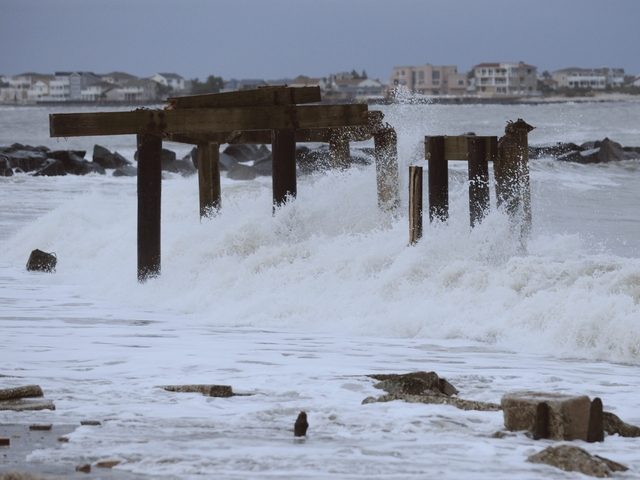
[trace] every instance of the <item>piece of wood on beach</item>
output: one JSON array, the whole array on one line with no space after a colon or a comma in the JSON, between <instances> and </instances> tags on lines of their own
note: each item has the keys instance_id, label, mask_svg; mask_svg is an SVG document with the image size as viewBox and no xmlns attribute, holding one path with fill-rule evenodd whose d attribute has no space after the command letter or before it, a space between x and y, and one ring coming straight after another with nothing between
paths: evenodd
<instances>
[{"instance_id":1,"label":"piece of wood on beach","mask_svg":"<svg viewBox=\"0 0 640 480\"><path fill-rule=\"evenodd\" d=\"M349 104L347 105L317 105L228 108L205 108L170 110L139 110L127 112L106 112L84 113L50 114L50 137L60 137L153 133L157 134L203 132L224 132L238 130L264 130L358 126L367 125L367 104Z\"/></svg>"}]
</instances>

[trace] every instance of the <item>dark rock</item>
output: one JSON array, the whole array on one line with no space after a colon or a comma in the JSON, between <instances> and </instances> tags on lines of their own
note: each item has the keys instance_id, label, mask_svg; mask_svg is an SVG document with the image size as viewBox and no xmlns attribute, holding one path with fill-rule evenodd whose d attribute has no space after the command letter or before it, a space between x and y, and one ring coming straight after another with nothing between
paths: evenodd
<instances>
[{"instance_id":1,"label":"dark rock","mask_svg":"<svg viewBox=\"0 0 640 480\"><path fill-rule=\"evenodd\" d=\"M47 154L48 158L51 158L63 161L63 162L72 160L84 160L85 154L86 156L86 151L80 150L57 150L55 151L51 151Z\"/></svg>"},{"instance_id":2,"label":"dark rock","mask_svg":"<svg viewBox=\"0 0 640 480\"><path fill-rule=\"evenodd\" d=\"M294 425L294 437L300 437L305 436L309 425L308 425L306 412L300 412Z\"/></svg>"},{"instance_id":3,"label":"dark rock","mask_svg":"<svg viewBox=\"0 0 640 480\"><path fill-rule=\"evenodd\" d=\"M254 161L253 167L259 175L266 176L271 176L273 171L272 166L273 165L271 152L259 159Z\"/></svg>"},{"instance_id":4,"label":"dark rock","mask_svg":"<svg viewBox=\"0 0 640 480\"><path fill-rule=\"evenodd\" d=\"M598 156L599 163L606 163L614 161L620 161L629 159L626 152L625 152L620 144L607 138L605 138L601 143L599 147Z\"/></svg>"},{"instance_id":5,"label":"dark rock","mask_svg":"<svg viewBox=\"0 0 640 480\"><path fill-rule=\"evenodd\" d=\"M172 392L202 393L204 395L212 397L221 397L225 398L234 396L231 386L221 385L195 384L197 385L187 385L165 386L157 387Z\"/></svg>"},{"instance_id":6,"label":"dark rock","mask_svg":"<svg viewBox=\"0 0 640 480\"><path fill-rule=\"evenodd\" d=\"M529 147L529 159L537 159L543 157L552 157L556 158L562 155L574 152L579 152L585 149L580 146L572 142L566 143L559 142L555 145L538 147L532 146Z\"/></svg>"},{"instance_id":7,"label":"dark rock","mask_svg":"<svg viewBox=\"0 0 640 480\"><path fill-rule=\"evenodd\" d=\"M536 463L545 464L559 468L565 471L575 471L583 473L583 474L600 478L606 478L610 477L613 471L624 471L629 470L625 466L604 458L596 456L592 456L586 451L576 446L566 444L555 447L550 447L530 457L526 460L532 463Z\"/></svg>"},{"instance_id":8,"label":"dark rock","mask_svg":"<svg viewBox=\"0 0 640 480\"><path fill-rule=\"evenodd\" d=\"M87 474L91 472L91 465L89 464L83 464L85 465L80 465L76 466L75 470L79 472L86 473L88 473Z\"/></svg>"},{"instance_id":9,"label":"dark rock","mask_svg":"<svg viewBox=\"0 0 640 480\"><path fill-rule=\"evenodd\" d=\"M60 151L56 152L53 152L63 164L67 173L75 175L85 175L89 173L98 173L103 175L106 173L104 168L97 163L86 160L72 151Z\"/></svg>"},{"instance_id":10,"label":"dark rock","mask_svg":"<svg viewBox=\"0 0 640 480\"><path fill-rule=\"evenodd\" d=\"M112 153L107 149L99 145L94 145L93 157L93 162L98 164L102 167L106 169L115 169L124 166L131 165L131 162L117 152Z\"/></svg>"},{"instance_id":11,"label":"dark rock","mask_svg":"<svg viewBox=\"0 0 640 480\"><path fill-rule=\"evenodd\" d=\"M581 151L574 151L563 154L558 156L556 160L561 161L584 164L599 163L598 153L599 149L595 147L594 149Z\"/></svg>"},{"instance_id":12,"label":"dark rock","mask_svg":"<svg viewBox=\"0 0 640 480\"><path fill-rule=\"evenodd\" d=\"M405 374L377 374L369 375L369 377L381 381L374 387L382 389L391 394L420 395L444 395L448 396L457 394L458 390L445 380L438 377L437 373L433 372L418 371Z\"/></svg>"},{"instance_id":13,"label":"dark rock","mask_svg":"<svg viewBox=\"0 0 640 480\"><path fill-rule=\"evenodd\" d=\"M28 271L33 271L54 272L57 262L57 258L55 253L48 253L37 249L32 251L28 260L26 267Z\"/></svg>"},{"instance_id":14,"label":"dark rock","mask_svg":"<svg viewBox=\"0 0 640 480\"><path fill-rule=\"evenodd\" d=\"M173 151L163 148L161 154L161 160L162 170L167 170L170 165L177 159L176 153Z\"/></svg>"},{"instance_id":15,"label":"dark rock","mask_svg":"<svg viewBox=\"0 0 640 480\"><path fill-rule=\"evenodd\" d=\"M640 147L623 147L623 149L627 154L630 159L636 159L640 158Z\"/></svg>"},{"instance_id":16,"label":"dark rock","mask_svg":"<svg viewBox=\"0 0 640 480\"><path fill-rule=\"evenodd\" d=\"M45 153L39 151L27 150L18 150L6 151L2 155L8 159L12 168L19 168L26 172L34 171L42 167L48 158Z\"/></svg>"},{"instance_id":17,"label":"dark rock","mask_svg":"<svg viewBox=\"0 0 640 480\"><path fill-rule=\"evenodd\" d=\"M603 414L603 429L610 435L618 434L622 437L640 437L640 427L625 423L618 417L612 413L604 411Z\"/></svg>"},{"instance_id":18,"label":"dark rock","mask_svg":"<svg viewBox=\"0 0 640 480\"><path fill-rule=\"evenodd\" d=\"M233 157L224 153L219 153L219 165L221 171L228 171L233 169L237 164L238 166L238 161Z\"/></svg>"},{"instance_id":19,"label":"dark rock","mask_svg":"<svg viewBox=\"0 0 640 480\"><path fill-rule=\"evenodd\" d=\"M232 168L228 171L227 178L235 180L251 180L255 179L258 175L257 171L253 167L238 163Z\"/></svg>"},{"instance_id":20,"label":"dark rock","mask_svg":"<svg viewBox=\"0 0 640 480\"><path fill-rule=\"evenodd\" d=\"M193 164L196 169L198 168L198 164L197 147L193 147L189 154L189 156Z\"/></svg>"},{"instance_id":21,"label":"dark rock","mask_svg":"<svg viewBox=\"0 0 640 480\"><path fill-rule=\"evenodd\" d=\"M53 159L48 159L43 166L34 173L33 176L63 176L67 175L63 162L59 160Z\"/></svg>"},{"instance_id":22,"label":"dark rock","mask_svg":"<svg viewBox=\"0 0 640 480\"><path fill-rule=\"evenodd\" d=\"M79 423L83 426L101 426L101 422L96 420L83 420Z\"/></svg>"},{"instance_id":23,"label":"dark rock","mask_svg":"<svg viewBox=\"0 0 640 480\"><path fill-rule=\"evenodd\" d=\"M176 160L169 164L165 170L169 172L175 173L179 173L183 176L188 176L197 173L197 170L193 164L190 159L184 160Z\"/></svg>"},{"instance_id":24,"label":"dark rock","mask_svg":"<svg viewBox=\"0 0 640 480\"><path fill-rule=\"evenodd\" d=\"M234 158L239 162L248 162L264 156L264 153L259 150L261 149L257 146L252 144L239 144L235 145L230 145L222 152Z\"/></svg>"},{"instance_id":25,"label":"dark rock","mask_svg":"<svg viewBox=\"0 0 640 480\"><path fill-rule=\"evenodd\" d=\"M137 169L135 166L131 165L127 165L118 168L114 171L112 175L115 177L120 177L125 176L130 177L137 176Z\"/></svg>"},{"instance_id":26,"label":"dark rock","mask_svg":"<svg viewBox=\"0 0 640 480\"><path fill-rule=\"evenodd\" d=\"M12 170L11 163L8 158L2 155L0 155L0 176L8 177L14 175L13 168Z\"/></svg>"}]
</instances>

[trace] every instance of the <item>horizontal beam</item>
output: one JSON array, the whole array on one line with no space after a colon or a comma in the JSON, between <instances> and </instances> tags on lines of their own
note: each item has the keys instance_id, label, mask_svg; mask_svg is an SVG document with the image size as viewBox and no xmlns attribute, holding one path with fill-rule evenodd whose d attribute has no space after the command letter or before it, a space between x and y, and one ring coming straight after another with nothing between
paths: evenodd
<instances>
[{"instance_id":1,"label":"horizontal beam","mask_svg":"<svg viewBox=\"0 0 640 480\"><path fill-rule=\"evenodd\" d=\"M264 107L276 105L282 106L300 104L317 103L321 101L320 87L297 87L275 86L273 87L265 87L249 90L170 98L166 99L170 104L166 109L217 108L248 107Z\"/></svg>"},{"instance_id":2,"label":"horizontal beam","mask_svg":"<svg viewBox=\"0 0 640 480\"><path fill-rule=\"evenodd\" d=\"M464 136L444 136L444 152L445 160L468 160L468 146L467 139L470 137L481 138L485 139L486 145L486 157L487 161L492 161L497 153L497 136ZM425 137L425 159L429 159L430 155L428 148L428 137Z\"/></svg>"},{"instance_id":3,"label":"horizontal beam","mask_svg":"<svg viewBox=\"0 0 640 480\"><path fill-rule=\"evenodd\" d=\"M368 125L367 105L361 104L343 105L279 106L242 108L206 108L175 110L138 110L127 112L113 112L50 114L50 137L117 135L147 133L157 134L180 133L223 132L238 130L259 130L294 129L357 126Z\"/></svg>"}]
</instances>

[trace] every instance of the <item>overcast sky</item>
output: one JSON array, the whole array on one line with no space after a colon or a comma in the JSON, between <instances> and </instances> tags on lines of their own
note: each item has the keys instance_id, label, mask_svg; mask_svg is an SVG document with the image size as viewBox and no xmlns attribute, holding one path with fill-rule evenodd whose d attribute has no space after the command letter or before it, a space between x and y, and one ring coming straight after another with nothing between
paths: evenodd
<instances>
[{"instance_id":1,"label":"overcast sky","mask_svg":"<svg viewBox=\"0 0 640 480\"><path fill-rule=\"evenodd\" d=\"M49 73L74 70L101 73L121 71L144 77L160 72L178 73L187 79L208 77L276 79L301 75L317 77L354 69L387 82L394 66L423 65L456 65L462 73L479 63L523 61L549 71L570 67L623 67L628 74L640 74L640 0L255 0L0 0L0 75L14 75L26 72Z\"/></svg>"}]
</instances>

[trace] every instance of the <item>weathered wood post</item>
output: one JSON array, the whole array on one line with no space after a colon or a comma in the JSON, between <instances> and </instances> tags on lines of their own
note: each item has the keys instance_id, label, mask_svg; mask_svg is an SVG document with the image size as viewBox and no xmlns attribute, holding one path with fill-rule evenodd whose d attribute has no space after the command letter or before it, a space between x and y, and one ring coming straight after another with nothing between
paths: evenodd
<instances>
[{"instance_id":1,"label":"weathered wood post","mask_svg":"<svg viewBox=\"0 0 640 480\"><path fill-rule=\"evenodd\" d=\"M468 160L469 192L470 222L471 228L480 223L488 211L490 204L488 162L486 152L486 141L484 137L468 137Z\"/></svg>"},{"instance_id":2,"label":"weathered wood post","mask_svg":"<svg viewBox=\"0 0 640 480\"><path fill-rule=\"evenodd\" d=\"M200 211L200 217L207 217L212 215L220 209L221 205L221 189L219 159L219 144L215 142L198 143L197 150L199 189Z\"/></svg>"},{"instance_id":3,"label":"weathered wood post","mask_svg":"<svg viewBox=\"0 0 640 480\"><path fill-rule=\"evenodd\" d=\"M138 178L137 182L138 192L138 280L143 283L149 278L158 276L160 273L161 259L161 164L162 140L161 135L151 134L138 134L137 139L138 161Z\"/></svg>"},{"instance_id":4,"label":"weathered wood post","mask_svg":"<svg viewBox=\"0 0 640 480\"><path fill-rule=\"evenodd\" d=\"M296 163L296 150L295 129L272 130L273 182L273 206L274 212L279 207L286 203L287 198L295 198L297 194Z\"/></svg>"},{"instance_id":5,"label":"weathered wood post","mask_svg":"<svg viewBox=\"0 0 640 480\"><path fill-rule=\"evenodd\" d=\"M498 206L502 206L511 218L514 226L519 225L521 238L523 240L530 235L532 218L531 211L530 186L528 158L528 133L535 128L519 118L516 122L509 122L505 129L505 136L501 137L498 143L498 155L494 163L494 174L496 185L497 200Z\"/></svg>"},{"instance_id":6,"label":"weathered wood post","mask_svg":"<svg viewBox=\"0 0 640 480\"><path fill-rule=\"evenodd\" d=\"M399 207L400 203L399 193L397 141L397 135L395 131L392 127L388 126L379 130L373 134L375 150L376 172L378 199L379 208L384 211L392 211Z\"/></svg>"},{"instance_id":7,"label":"weathered wood post","mask_svg":"<svg viewBox=\"0 0 640 480\"><path fill-rule=\"evenodd\" d=\"M448 169L448 163L445 157L445 136L432 136L426 138L426 157L428 161L429 210L429 215L430 221L438 220L443 222L447 220L449 215Z\"/></svg>"},{"instance_id":8,"label":"weathered wood post","mask_svg":"<svg viewBox=\"0 0 640 480\"><path fill-rule=\"evenodd\" d=\"M423 220L422 216L423 206L423 167L419 166L409 166L409 223L410 237L409 244L414 245L422 237L423 227Z\"/></svg>"},{"instance_id":9,"label":"weathered wood post","mask_svg":"<svg viewBox=\"0 0 640 480\"><path fill-rule=\"evenodd\" d=\"M350 149L348 128L333 128L331 131L329 141L330 159L332 168L343 169L349 168L350 160Z\"/></svg>"}]
</instances>

